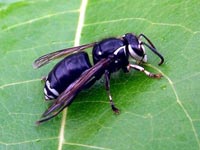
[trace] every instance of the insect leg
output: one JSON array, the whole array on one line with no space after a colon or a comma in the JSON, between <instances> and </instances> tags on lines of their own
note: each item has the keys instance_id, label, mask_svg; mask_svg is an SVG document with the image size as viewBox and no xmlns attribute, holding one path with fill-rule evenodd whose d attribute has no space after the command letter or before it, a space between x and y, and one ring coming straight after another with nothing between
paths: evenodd
<instances>
[{"instance_id":1,"label":"insect leg","mask_svg":"<svg viewBox=\"0 0 200 150\"><path fill-rule=\"evenodd\" d=\"M138 65L133 64L129 64L128 66L128 70L130 70L130 68L132 68L139 71L143 72L148 76L152 78L158 78L158 79L162 77L162 74L159 73L157 74L152 73L146 70L142 67Z\"/></svg>"},{"instance_id":2,"label":"insect leg","mask_svg":"<svg viewBox=\"0 0 200 150\"><path fill-rule=\"evenodd\" d=\"M116 113L119 113L119 109L117 108L116 107L112 99L112 97L110 91L110 74L108 70L105 70L105 74L104 72L105 78L105 86L109 99L112 110Z\"/></svg>"}]
</instances>

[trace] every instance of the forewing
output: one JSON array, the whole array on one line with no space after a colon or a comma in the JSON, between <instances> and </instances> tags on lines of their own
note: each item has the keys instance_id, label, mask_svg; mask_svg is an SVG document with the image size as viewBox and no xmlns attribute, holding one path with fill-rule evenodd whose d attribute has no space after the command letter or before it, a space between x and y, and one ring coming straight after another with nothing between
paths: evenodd
<instances>
[{"instance_id":1,"label":"forewing","mask_svg":"<svg viewBox=\"0 0 200 150\"><path fill-rule=\"evenodd\" d=\"M105 70L110 64L113 60L113 57L108 57L110 58L103 59L99 61L99 62L89 69L87 70L73 83L62 93L60 95L54 103L43 113L42 118L38 121L35 123L39 124L48 120L56 116L57 115L72 102L74 98L83 88L85 84L93 78L94 78L97 73L101 70Z\"/></svg>"},{"instance_id":2,"label":"forewing","mask_svg":"<svg viewBox=\"0 0 200 150\"><path fill-rule=\"evenodd\" d=\"M33 68L39 68L44 65L48 63L52 60L62 57L71 53L77 52L81 51L90 47L93 47L95 45L95 41L94 43L87 44L75 47L64 49L53 52L42 56L37 59L33 62Z\"/></svg>"}]
</instances>

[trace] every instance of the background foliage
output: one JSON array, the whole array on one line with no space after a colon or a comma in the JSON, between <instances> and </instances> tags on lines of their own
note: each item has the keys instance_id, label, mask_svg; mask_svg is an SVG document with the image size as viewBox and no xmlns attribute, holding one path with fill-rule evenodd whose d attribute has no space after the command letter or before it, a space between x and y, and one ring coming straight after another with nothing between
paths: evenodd
<instances>
[{"instance_id":1,"label":"background foliage","mask_svg":"<svg viewBox=\"0 0 200 150\"><path fill-rule=\"evenodd\" d=\"M48 103L43 100L43 86L40 81L41 76L45 76L53 66L56 61L38 70L32 70L32 64L33 60L42 55L56 50L68 47L73 46L77 27L79 14L82 13L79 9L81 5L81 0L72 1L60 0L34 0L30 1L26 0L0 0L0 7L0 119L0 149L96 149L129 149L133 150L152 149L172 149L181 150L185 149L195 150L200 149L200 88L199 84L200 78L200 69L199 65L200 55L199 51L200 47L200 0L190 0L184 1L176 0L172 1L168 0L155 0L151 1L145 0L138 1L132 0L89 0L87 5L84 24L82 30L80 44L89 43L110 36L120 36L127 32L142 33L146 34L154 43L165 58L165 64L159 67L157 65L159 59L152 52L148 52L149 64L145 65L145 68L153 72L161 72L165 76L160 80L155 80L147 78L144 74L134 71L128 74L124 74L121 72L114 74L111 81L111 90L115 103L121 109L121 114L117 116L113 114L108 103L107 97L102 81L97 82L91 89L82 92L65 112L54 119L38 127L33 123L38 120L43 111L48 107Z\"/></svg>"}]
</instances>

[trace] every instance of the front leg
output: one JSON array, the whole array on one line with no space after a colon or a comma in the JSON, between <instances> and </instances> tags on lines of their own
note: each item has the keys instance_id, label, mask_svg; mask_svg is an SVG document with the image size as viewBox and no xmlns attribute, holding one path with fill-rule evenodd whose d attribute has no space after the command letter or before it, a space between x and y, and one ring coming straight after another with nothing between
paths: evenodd
<instances>
[{"instance_id":1,"label":"front leg","mask_svg":"<svg viewBox=\"0 0 200 150\"><path fill-rule=\"evenodd\" d=\"M133 64L129 64L127 68L128 68L129 71L131 68L132 68L139 71L143 72L148 76L152 78L155 78L160 79L162 76L163 75L159 73L157 74L152 73L146 70L142 67L138 65Z\"/></svg>"},{"instance_id":2,"label":"front leg","mask_svg":"<svg viewBox=\"0 0 200 150\"><path fill-rule=\"evenodd\" d=\"M105 74L104 72L105 78L105 86L109 99L111 107L114 112L118 114L119 113L119 109L115 107L115 105L112 99L112 97L110 91L110 74L108 70L105 70Z\"/></svg>"}]
</instances>

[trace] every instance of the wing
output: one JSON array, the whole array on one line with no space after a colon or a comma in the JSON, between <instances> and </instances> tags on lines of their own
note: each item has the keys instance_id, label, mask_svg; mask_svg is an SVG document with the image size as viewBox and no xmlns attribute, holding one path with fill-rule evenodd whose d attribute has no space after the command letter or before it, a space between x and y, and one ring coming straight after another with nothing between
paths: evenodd
<instances>
[{"instance_id":1,"label":"wing","mask_svg":"<svg viewBox=\"0 0 200 150\"><path fill-rule=\"evenodd\" d=\"M48 63L52 60L56 59L74 52L78 52L90 47L92 47L97 43L95 42L93 43L87 44L75 47L65 49L59 50L58 51L47 54L40 57L33 62L33 68L39 68L44 65Z\"/></svg>"},{"instance_id":2,"label":"wing","mask_svg":"<svg viewBox=\"0 0 200 150\"><path fill-rule=\"evenodd\" d=\"M38 124L39 124L48 120L56 116L65 108L71 104L77 94L81 91L85 84L89 82L91 79L95 78L95 76L99 71L103 71L114 61L114 57L113 55L105 59L100 60L99 62L89 69L87 70L73 83L62 93L60 95L57 99L43 114L40 120L35 123Z\"/></svg>"}]
</instances>

